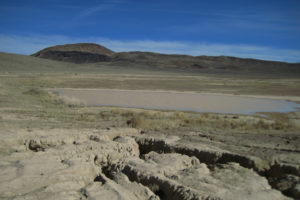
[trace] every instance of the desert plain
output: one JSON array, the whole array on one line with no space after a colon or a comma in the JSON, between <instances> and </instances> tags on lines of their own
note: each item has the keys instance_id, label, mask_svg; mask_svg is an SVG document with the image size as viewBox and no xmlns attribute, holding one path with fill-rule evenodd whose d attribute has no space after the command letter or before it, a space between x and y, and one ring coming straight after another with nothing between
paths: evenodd
<instances>
[{"instance_id":1,"label":"desert plain","mask_svg":"<svg viewBox=\"0 0 300 200\"><path fill-rule=\"evenodd\" d=\"M300 112L298 107L300 100L300 73L289 73L285 74L262 72L252 73L236 72L236 68L215 70L153 67L139 67L140 63L127 64L106 62L77 64L15 54L0 53L0 199L84 199L161 200L233 199L300 199ZM211 98L202 103L196 100L197 105L210 103L215 97L219 100L213 108L219 107L224 109L206 110L184 109L192 104L171 94L210 94ZM123 91L129 92L126 97L131 105L110 102L109 95L104 94L93 104L93 93L83 92L104 91L119 94ZM234 101L229 108L224 97L247 98L245 103L254 104L246 111L235 110L238 106L245 107L238 101ZM280 111L277 104L269 110L261 109L256 101L265 101L262 107L272 106L270 102L283 103L284 107ZM155 106L166 93L164 106ZM120 103L123 97L113 96ZM148 98L149 92L157 95ZM77 95L69 93L76 90ZM137 91L143 98L136 96Z\"/></svg>"}]
</instances>

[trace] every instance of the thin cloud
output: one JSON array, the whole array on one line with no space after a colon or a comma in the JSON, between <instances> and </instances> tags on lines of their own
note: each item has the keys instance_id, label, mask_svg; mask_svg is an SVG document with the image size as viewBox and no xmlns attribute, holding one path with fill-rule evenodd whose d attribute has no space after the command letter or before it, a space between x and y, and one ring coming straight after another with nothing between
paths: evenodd
<instances>
[{"instance_id":1,"label":"thin cloud","mask_svg":"<svg viewBox=\"0 0 300 200\"><path fill-rule=\"evenodd\" d=\"M81 12L79 16L80 18L84 18L94 14L100 11L108 10L112 8L114 6L110 4L102 4L104 5L99 5L92 7L88 8Z\"/></svg>"},{"instance_id":2,"label":"thin cloud","mask_svg":"<svg viewBox=\"0 0 300 200\"><path fill-rule=\"evenodd\" d=\"M121 5L126 3L128 1L122 0L111 0L109 1L105 1L101 4L93 6L83 10L79 15L80 18L83 18L88 17L99 12L104 11L110 10L116 7L117 6Z\"/></svg>"},{"instance_id":3,"label":"thin cloud","mask_svg":"<svg viewBox=\"0 0 300 200\"><path fill-rule=\"evenodd\" d=\"M183 41L164 41L142 40L114 40L106 38L93 37L87 38L77 38L55 35L50 36L44 35L15 36L7 35L0 35L0 51L27 55L32 54L44 48L55 45L60 44L75 43L84 42L97 43L118 52L127 51L148 51L171 54L184 54L196 56L203 55L218 56L222 55L246 58L253 58L267 60L271 60L291 62L300 62L300 49L283 49L272 47L258 46L243 44L238 45L224 44L198 43Z\"/></svg>"}]
</instances>

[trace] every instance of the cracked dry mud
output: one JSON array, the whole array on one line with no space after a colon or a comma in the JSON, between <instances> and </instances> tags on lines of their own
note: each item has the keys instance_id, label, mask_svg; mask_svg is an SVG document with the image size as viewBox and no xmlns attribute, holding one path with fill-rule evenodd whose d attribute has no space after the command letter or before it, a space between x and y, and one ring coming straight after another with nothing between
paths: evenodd
<instances>
[{"instance_id":1,"label":"cracked dry mud","mask_svg":"<svg viewBox=\"0 0 300 200\"><path fill-rule=\"evenodd\" d=\"M160 199L185 200L210 199L284 199L299 198L300 176L299 137L291 138L289 145L277 141L285 141L279 136L271 135L268 144L247 142L254 135L235 135L235 146L229 141L233 135L212 135L195 132L166 134L161 133L149 132L142 134L137 129L129 128L115 128L108 130L91 129L81 130L68 130L60 129L27 131L19 130L8 132L1 131L0 188L0 199L85 199L156 200Z\"/></svg>"}]
</instances>

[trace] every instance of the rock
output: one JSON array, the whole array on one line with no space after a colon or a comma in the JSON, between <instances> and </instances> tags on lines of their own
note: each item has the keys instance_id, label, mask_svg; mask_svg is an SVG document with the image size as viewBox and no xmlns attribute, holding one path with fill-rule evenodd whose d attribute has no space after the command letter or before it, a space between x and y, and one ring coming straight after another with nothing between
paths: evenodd
<instances>
[{"instance_id":1,"label":"rock","mask_svg":"<svg viewBox=\"0 0 300 200\"><path fill-rule=\"evenodd\" d=\"M300 182L298 183L293 187L291 189L291 195L296 198L299 199L300 197Z\"/></svg>"},{"instance_id":2,"label":"rock","mask_svg":"<svg viewBox=\"0 0 300 200\"><path fill-rule=\"evenodd\" d=\"M38 138L30 139L28 144L28 148L33 151L43 151L48 148L53 147L59 146L64 144L65 143L57 138L53 138L51 139L48 137L40 137L42 138Z\"/></svg>"},{"instance_id":3,"label":"rock","mask_svg":"<svg viewBox=\"0 0 300 200\"><path fill-rule=\"evenodd\" d=\"M300 184L300 177L298 176L287 174L289 175L284 175L280 177L275 177L270 179L270 183L272 186L272 187L277 189L287 195L296 198L300 198L299 194Z\"/></svg>"}]
</instances>

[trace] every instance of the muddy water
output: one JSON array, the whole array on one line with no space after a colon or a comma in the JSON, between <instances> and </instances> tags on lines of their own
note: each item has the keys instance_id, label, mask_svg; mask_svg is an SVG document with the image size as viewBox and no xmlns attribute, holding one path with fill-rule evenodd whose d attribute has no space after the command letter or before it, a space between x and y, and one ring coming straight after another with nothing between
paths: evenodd
<instances>
[{"instance_id":1,"label":"muddy water","mask_svg":"<svg viewBox=\"0 0 300 200\"><path fill-rule=\"evenodd\" d=\"M79 99L83 101L88 105L93 106L113 106L135 108L157 109L168 110L192 111L199 112L227 113L240 114L252 114L258 112L288 112L296 110L300 105L295 103L279 99L263 98L221 94L212 94L189 92L159 91L128 90L91 89L56 89L50 91L56 91L62 96Z\"/></svg>"}]
</instances>

